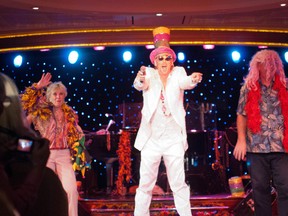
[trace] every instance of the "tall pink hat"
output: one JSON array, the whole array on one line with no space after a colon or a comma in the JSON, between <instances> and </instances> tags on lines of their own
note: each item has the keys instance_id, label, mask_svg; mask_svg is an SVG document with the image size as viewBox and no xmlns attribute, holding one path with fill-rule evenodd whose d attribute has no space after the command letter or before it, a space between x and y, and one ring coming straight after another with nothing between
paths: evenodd
<instances>
[{"instance_id":1,"label":"tall pink hat","mask_svg":"<svg viewBox=\"0 0 288 216\"><path fill-rule=\"evenodd\" d=\"M150 54L150 60L153 65L154 63L154 61L157 55L164 53L168 53L172 56L173 60L173 62L175 62L177 58L175 52L171 49L169 45L170 37L170 30L166 27L158 27L153 30L154 44L155 48Z\"/></svg>"}]
</instances>

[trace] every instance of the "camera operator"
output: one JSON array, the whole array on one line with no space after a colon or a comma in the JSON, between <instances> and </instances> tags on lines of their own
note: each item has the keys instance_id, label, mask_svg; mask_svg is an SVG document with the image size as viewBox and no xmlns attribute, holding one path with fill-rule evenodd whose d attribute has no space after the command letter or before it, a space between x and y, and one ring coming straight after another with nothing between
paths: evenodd
<instances>
[{"instance_id":1,"label":"camera operator","mask_svg":"<svg viewBox=\"0 0 288 216\"><path fill-rule=\"evenodd\" d=\"M9 215L33 216L34 215L68 215L68 207L66 194L63 189L59 180L52 170L47 170L46 165L49 155L49 142L47 139L39 138L28 125L19 99L18 89L12 79L0 72L0 180L0 191L1 199L0 210L1 214L5 212ZM54 199L53 204L58 202L62 204L62 210L55 214L54 208L49 201ZM51 193L42 194L51 188L56 187L57 191L51 189ZM47 199L47 204L39 201L44 199L45 195ZM46 185L48 178L53 186ZM53 197L52 191L54 191L56 196ZM36 212L42 208L42 212Z\"/></svg>"}]
</instances>

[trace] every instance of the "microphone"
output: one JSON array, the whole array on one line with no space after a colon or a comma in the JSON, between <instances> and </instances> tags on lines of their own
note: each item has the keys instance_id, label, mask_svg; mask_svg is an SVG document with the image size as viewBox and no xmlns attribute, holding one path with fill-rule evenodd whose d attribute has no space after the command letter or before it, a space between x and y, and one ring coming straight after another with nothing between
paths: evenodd
<instances>
[{"instance_id":1,"label":"microphone","mask_svg":"<svg viewBox=\"0 0 288 216\"><path fill-rule=\"evenodd\" d=\"M108 117L113 117L113 114L107 113L105 113L105 116Z\"/></svg>"},{"instance_id":2,"label":"microphone","mask_svg":"<svg viewBox=\"0 0 288 216\"><path fill-rule=\"evenodd\" d=\"M145 76L146 74L146 67L145 66L141 66L140 71L142 76ZM144 82L145 81L140 78L140 83L143 84ZM144 79L145 79L145 78L144 77Z\"/></svg>"},{"instance_id":3,"label":"microphone","mask_svg":"<svg viewBox=\"0 0 288 216\"><path fill-rule=\"evenodd\" d=\"M108 124L105 130L106 132L107 133L112 124L115 124L115 121L111 119L110 119Z\"/></svg>"}]
</instances>

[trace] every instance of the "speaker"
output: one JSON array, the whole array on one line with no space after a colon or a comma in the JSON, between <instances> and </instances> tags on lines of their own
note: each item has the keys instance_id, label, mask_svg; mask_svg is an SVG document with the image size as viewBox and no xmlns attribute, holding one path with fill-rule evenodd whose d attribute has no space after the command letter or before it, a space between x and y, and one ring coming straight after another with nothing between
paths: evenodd
<instances>
[{"instance_id":1,"label":"speaker","mask_svg":"<svg viewBox=\"0 0 288 216\"><path fill-rule=\"evenodd\" d=\"M254 214L254 201L252 196L253 190L251 189L249 189L246 194L246 197L233 209L234 215L235 216L253 216ZM271 188L271 199L272 211L272 215L278 215L277 208L277 193L274 187L272 185Z\"/></svg>"},{"instance_id":2,"label":"speaker","mask_svg":"<svg viewBox=\"0 0 288 216\"><path fill-rule=\"evenodd\" d=\"M211 168L211 166L205 165L206 166L202 166L194 167L185 172L185 179L186 183L190 186L190 191L191 195L207 195L212 194L227 193L229 192L229 188L228 184L225 180L221 174L221 171L218 170L216 171ZM168 182L167 175L165 170L165 166L163 169L160 164L160 168L157 181L156 184L160 186L166 193L171 193L171 190ZM210 180L213 179L213 181Z\"/></svg>"}]
</instances>

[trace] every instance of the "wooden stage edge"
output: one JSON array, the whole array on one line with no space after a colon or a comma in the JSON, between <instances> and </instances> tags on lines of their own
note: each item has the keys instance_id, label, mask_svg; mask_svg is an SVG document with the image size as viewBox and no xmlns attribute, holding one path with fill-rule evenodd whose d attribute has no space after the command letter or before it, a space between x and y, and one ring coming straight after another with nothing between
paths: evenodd
<instances>
[{"instance_id":1,"label":"wooden stage edge","mask_svg":"<svg viewBox=\"0 0 288 216\"><path fill-rule=\"evenodd\" d=\"M234 197L229 194L216 194L214 195L201 195L191 196L190 200L191 204L191 208L193 215L198 216L203 215L212 216L234 216L238 215L240 216L237 212L239 208L246 208L246 212L245 216L253 215L250 209L243 200L247 199L247 194L243 197ZM79 216L133 216L134 202L134 195L117 196L107 195L100 195L102 196L91 198L79 198ZM168 216L172 215L176 216L178 215L175 209L173 198L171 194L169 195L161 195L153 196L150 209L150 214L154 216Z\"/></svg>"}]
</instances>

